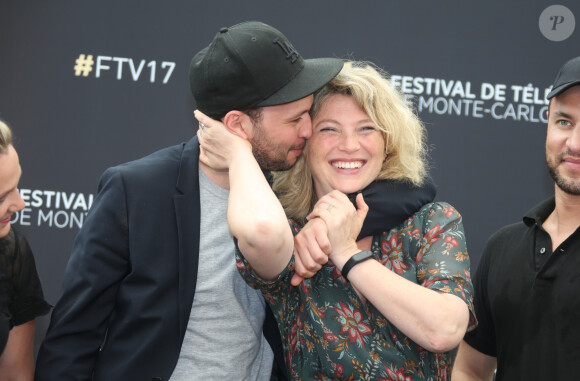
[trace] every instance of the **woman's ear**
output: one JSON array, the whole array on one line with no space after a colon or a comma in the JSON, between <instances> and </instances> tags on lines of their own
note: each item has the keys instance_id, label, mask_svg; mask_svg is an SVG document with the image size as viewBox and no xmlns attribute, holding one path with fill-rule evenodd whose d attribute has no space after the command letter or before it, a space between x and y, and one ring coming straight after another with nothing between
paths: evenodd
<instances>
[{"instance_id":1,"label":"woman's ear","mask_svg":"<svg viewBox=\"0 0 580 381\"><path fill-rule=\"evenodd\" d=\"M249 117L244 113L240 111L236 110L232 110L225 115L222 121L228 130L232 133L244 139L248 140L250 135L247 130Z\"/></svg>"}]
</instances>

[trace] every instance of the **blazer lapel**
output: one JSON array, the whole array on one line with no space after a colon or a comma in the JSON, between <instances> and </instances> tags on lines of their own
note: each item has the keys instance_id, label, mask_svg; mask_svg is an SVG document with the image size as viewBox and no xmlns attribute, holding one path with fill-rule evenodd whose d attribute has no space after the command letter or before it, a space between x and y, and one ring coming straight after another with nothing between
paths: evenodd
<instances>
[{"instance_id":1,"label":"blazer lapel","mask_svg":"<svg viewBox=\"0 0 580 381\"><path fill-rule=\"evenodd\" d=\"M199 254L200 226L200 204L198 171L199 143L196 136L186 143L182 154L176 187L177 193L174 197L174 203L179 244L179 325L182 338L185 334L195 293Z\"/></svg>"}]
</instances>

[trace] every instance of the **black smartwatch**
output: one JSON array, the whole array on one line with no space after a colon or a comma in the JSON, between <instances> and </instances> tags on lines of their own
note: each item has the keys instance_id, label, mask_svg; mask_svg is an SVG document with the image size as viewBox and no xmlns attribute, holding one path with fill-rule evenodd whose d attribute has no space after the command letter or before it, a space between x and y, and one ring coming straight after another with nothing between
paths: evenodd
<instances>
[{"instance_id":1,"label":"black smartwatch","mask_svg":"<svg viewBox=\"0 0 580 381\"><path fill-rule=\"evenodd\" d=\"M352 256L344 265L341 271L341 273L342 277L346 280L348 280L347 276L351 269L356 265L360 263L369 259L373 258L373 254L372 251L368 250L364 250Z\"/></svg>"}]
</instances>

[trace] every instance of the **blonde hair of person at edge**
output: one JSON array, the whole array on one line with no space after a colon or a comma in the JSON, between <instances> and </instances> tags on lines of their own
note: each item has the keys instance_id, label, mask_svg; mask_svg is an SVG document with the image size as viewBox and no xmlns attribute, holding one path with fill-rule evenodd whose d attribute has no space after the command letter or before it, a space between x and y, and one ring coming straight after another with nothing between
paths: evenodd
<instances>
[{"instance_id":1,"label":"blonde hair of person at edge","mask_svg":"<svg viewBox=\"0 0 580 381\"><path fill-rule=\"evenodd\" d=\"M229 226L238 243L238 269L248 284L261 290L273 310L283 337L286 360L293 379L446 380L450 378L451 350L458 345L467 329L476 326L472 303L472 288L461 216L451 205L441 202L427 204L414 215L396 228L375 237L356 239L368 209L361 193L356 196L356 208L345 194L360 191L376 179L395 179L420 184L426 175L424 128L399 92L391 86L386 74L370 63L347 62L340 74L316 94L311 112L313 131L303 155L291 170L274 174L274 193L252 155L250 143L246 140L251 132L251 122L242 117L225 118L221 124L196 111L196 118L207 127L198 132L203 152L202 159L219 167L225 160L229 166L230 192L228 212ZM332 250L327 264L313 277L294 287L290 284L293 266L293 236L305 221L319 217L326 223Z\"/></svg>"},{"instance_id":2,"label":"blonde hair of person at edge","mask_svg":"<svg viewBox=\"0 0 580 381\"><path fill-rule=\"evenodd\" d=\"M24 237L16 233L11 227L12 214L21 210L25 207L25 202L21 197L17 188L22 171L19 162L19 157L12 144L12 130L0 119L0 381L27 381L33 379L34 363L33 364L34 317L49 313L50 307L44 300L38 277L30 249Z\"/></svg>"}]
</instances>

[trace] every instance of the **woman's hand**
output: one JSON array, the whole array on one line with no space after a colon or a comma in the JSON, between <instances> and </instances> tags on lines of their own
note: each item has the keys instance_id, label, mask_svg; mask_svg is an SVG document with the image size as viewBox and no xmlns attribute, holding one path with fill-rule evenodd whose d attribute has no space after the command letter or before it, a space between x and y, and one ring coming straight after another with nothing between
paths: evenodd
<instances>
[{"instance_id":1,"label":"woman's hand","mask_svg":"<svg viewBox=\"0 0 580 381\"><path fill-rule=\"evenodd\" d=\"M198 110L194 110L194 115L200 123L200 127L197 133L201 148L200 157L201 162L215 170L228 170L232 161L241 150L245 150L251 153L252 149L250 142L244 138L234 134L228 130L224 124L209 117Z\"/></svg>"},{"instance_id":2,"label":"woman's hand","mask_svg":"<svg viewBox=\"0 0 580 381\"><path fill-rule=\"evenodd\" d=\"M313 277L328 261L332 248L328 238L328 230L324 221L320 218L311 218L294 238L295 272L290 283L295 287L304 279Z\"/></svg>"},{"instance_id":3,"label":"woman's hand","mask_svg":"<svg viewBox=\"0 0 580 381\"><path fill-rule=\"evenodd\" d=\"M328 236L332 249L332 251L329 257L338 268L342 269L343 264L353 255L360 251L357 246L356 241L369 208L364 201L362 194L358 194L356 199L357 209L355 209L353 205L346 195L340 191L334 190L318 200L313 210L307 218L321 217L328 227Z\"/></svg>"}]
</instances>

